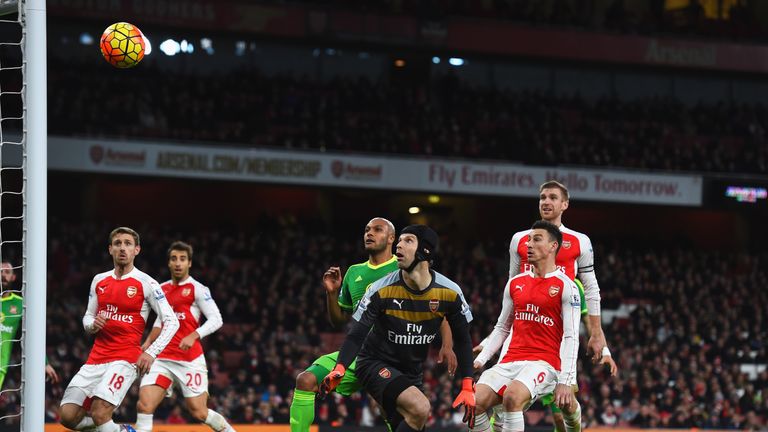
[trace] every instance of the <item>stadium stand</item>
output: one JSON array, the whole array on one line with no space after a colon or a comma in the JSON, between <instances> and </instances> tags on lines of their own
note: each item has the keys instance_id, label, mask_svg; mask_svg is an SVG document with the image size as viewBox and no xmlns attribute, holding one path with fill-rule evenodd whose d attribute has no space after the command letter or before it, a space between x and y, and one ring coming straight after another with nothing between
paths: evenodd
<instances>
[{"instance_id":1,"label":"stadium stand","mask_svg":"<svg viewBox=\"0 0 768 432\"><path fill-rule=\"evenodd\" d=\"M764 287L768 281L765 270L768 256L678 248L656 249L597 243L596 254L605 310L610 310L614 319L605 324L606 335L621 369L620 377L611 379L605 370L591 365L583 352L580 356L580 396L587 426L686 427L732 429L765 429L768 416L768 371L755 372L754 366L768 362L768 353L764 305L768 299ZM211 286L227 325L206 340L213 407L238 423L286 423L295 375L317 355L337 348L343 336L333 332L325 318L324 301L319 279L325 267L335 262L345 267L361 259L354 235L343 238L326 234L319 221L263 218L250 229L210 229L191 233L187 239L196 247L193 274ZM86 356L89 344L78 319L85 309L87 286L92 275L109 265L101 240L109 225L52 221L50 250L48 354L66 382ZM506 240L500 239L469 245L470 255L446 238L439 268L462 283L476 318L472 336L477 343L492 327L499 310L498 293L507 276ZM462 413L450 409L451 398L458 388L432 356L424 382L433 407L432 426L457 426ZM320 404L317 421L322 424L372 424L379 421L367 397L359 395L345 400L337 397ZM141 227L143 250L138 266L163 280L164 248L174 239L184 236L183 229ZM170 422L183 420L182 400L162 405L155 418ZM48 421L55 421L63 385L49 387ZM116 414L125 421L134 420L136 396L135 388ZM528 424L547 422L545 413L536 407L528 413ZM0 411L12 408L19 401L2 397ZM9 386L18 378L9 376Z\"/></svg>"},{"instance_id":2,"label":"stadium stand","mask_svg":"<svg viewBox=\"0 0 768 432\"><path fill-rule=\"evenodd\" d=\"M411 154L522 162L537 165L567 165L606 166L673 171L760 173L768 172L768 146L766 142L768 111L763 104L724 102L689 106L670 98L651 98L625 102L608 96L593 102L575 95L559 96L542 92L476 88L450 74L434 78L430 84L408 85L340 76L325 82L303 77L262 75L258 70L250 68L211 77L191 75L161 74L147 67L126 76L103 76L98 69L74 67L51 72L50 133L62 135L216 142L233 145L349 152ZM102 98L103 94L121 86L135 89L120 98ZM76 81L91 85L70 85Z\"/></svg>"}]
</instances>

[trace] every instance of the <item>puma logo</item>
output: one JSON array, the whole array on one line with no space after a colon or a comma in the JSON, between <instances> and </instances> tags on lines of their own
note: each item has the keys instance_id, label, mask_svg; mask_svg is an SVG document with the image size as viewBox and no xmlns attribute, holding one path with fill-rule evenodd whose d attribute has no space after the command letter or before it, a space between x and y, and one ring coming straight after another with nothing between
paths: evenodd
<instances>
[{"instance_id":1,"label":"puma logo","mask_svg":"<svg viewBox=\"0 0 768 432\"><path fill-rule=\"evenodd\" d=\"M101 294L104 294L106 289L106 286L99 286L98 289L100 290Z\"/></svg>"},{"instance_id":2,"label":"puma logo","mask_svg":"<svg viewBox=\"0 0 768 432\"><path fill-rule=\"evenodd\" d=\"M402 310L402 304L404 300L399 300L399 301L395 299L393 299L393 303L397 304L400 310L401 308Z\"/></svg>"},{"instance_id":3,"label":"puma logo","mask_svg":"<svg viewBox=\"0 0 768 432\"><path fill-rule=\"evenodd\" d=\"M519 291L523 291L524 285L516 285L516 287L515 285L516 289L521 290Z\"/></svg>"}]
</instances>

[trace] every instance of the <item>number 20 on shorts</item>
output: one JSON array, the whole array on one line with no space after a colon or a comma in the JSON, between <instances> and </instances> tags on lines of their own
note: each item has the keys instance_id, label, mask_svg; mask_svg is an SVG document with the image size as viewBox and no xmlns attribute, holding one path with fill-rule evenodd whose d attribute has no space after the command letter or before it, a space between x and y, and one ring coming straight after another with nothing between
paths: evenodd
<instances>
[{"instance_id":1,"label":"number 20 on shorts","mask_svg":"<svg viewBox=\"0 0 768 432\"><path fill-rule=\"evenodd\" d=\"M202 377L200 373L190 374L192 373L186 373L187 381L186 386L189 387L196 387L201 385L202 381Z\"/></svg>"}]
</instances>

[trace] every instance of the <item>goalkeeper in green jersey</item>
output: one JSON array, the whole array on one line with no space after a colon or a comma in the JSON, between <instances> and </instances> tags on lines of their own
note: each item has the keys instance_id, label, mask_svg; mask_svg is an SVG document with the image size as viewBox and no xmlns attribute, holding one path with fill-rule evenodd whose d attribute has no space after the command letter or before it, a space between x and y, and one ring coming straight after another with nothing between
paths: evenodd
<instances>
[{"instance_id":1,"label":"goalkeeper in green jersey","mask_svg":"<svg viewBox=\"0 0 768 432\"><path fill-rule=\"evenodd\" d=\"M7 371L9 362L18 329L21 323L23 307L23 298L17 294L12 289L12 285L16 279L14 268L10 262L2 262L0 265L0 278L2 289L2 295L0 298L0 390L3 386ZM58 373L46 362L45 372L48 379L55 383L59 381Z\"/></svg>"},{"instance_id":2,"label":"goalkeeper in green jersey","mask_svg":"<svg viewBox=\"0 0 768 432\"><path fill-rule=\"evenodd\" d=\"M331 267L323 274L323 284L326 291L329 320L336 328L346 324L370 285L390 273L398 270L397 261L392 252L392 247L396 237L394 225L386 219L377 217L367 223L363 237L365 250L369 255L368 261L350 266L342 280L340 267ZM315 397L321 381L337 364L338 351L320 357L306 370L297 376L296 385L290 410L290 427L292 432L308 432L314 420L315 412ZM443 344L439 355L438 362L446 361L450 374L456 369L456 357L452 350L452 337L447 323L443 322L441 333ZM348 396L360 390L361 386L355 374L356 363L353 362L335 391L344 396Z\"/></svg>"}]
</instances>

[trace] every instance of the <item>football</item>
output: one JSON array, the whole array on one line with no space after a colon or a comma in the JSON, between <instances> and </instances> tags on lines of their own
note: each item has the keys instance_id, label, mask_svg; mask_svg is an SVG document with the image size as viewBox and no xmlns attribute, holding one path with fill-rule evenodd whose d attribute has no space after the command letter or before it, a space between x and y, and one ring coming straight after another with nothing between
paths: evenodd
<instances>
[{"instance_id":1,"label":"football","mask_svg":"<svg viewBox=\"0 0 768 432\"><path fill-rule=\"evenodd\" d=\"M100 40L100 46L101 52L105 60L112 65L118 68L130 68L135 66L143 59L145 52L145 42L142 34L138 27L126 22L118 22L107 27L103 33Z\"/></svg>"}]
</instances>

